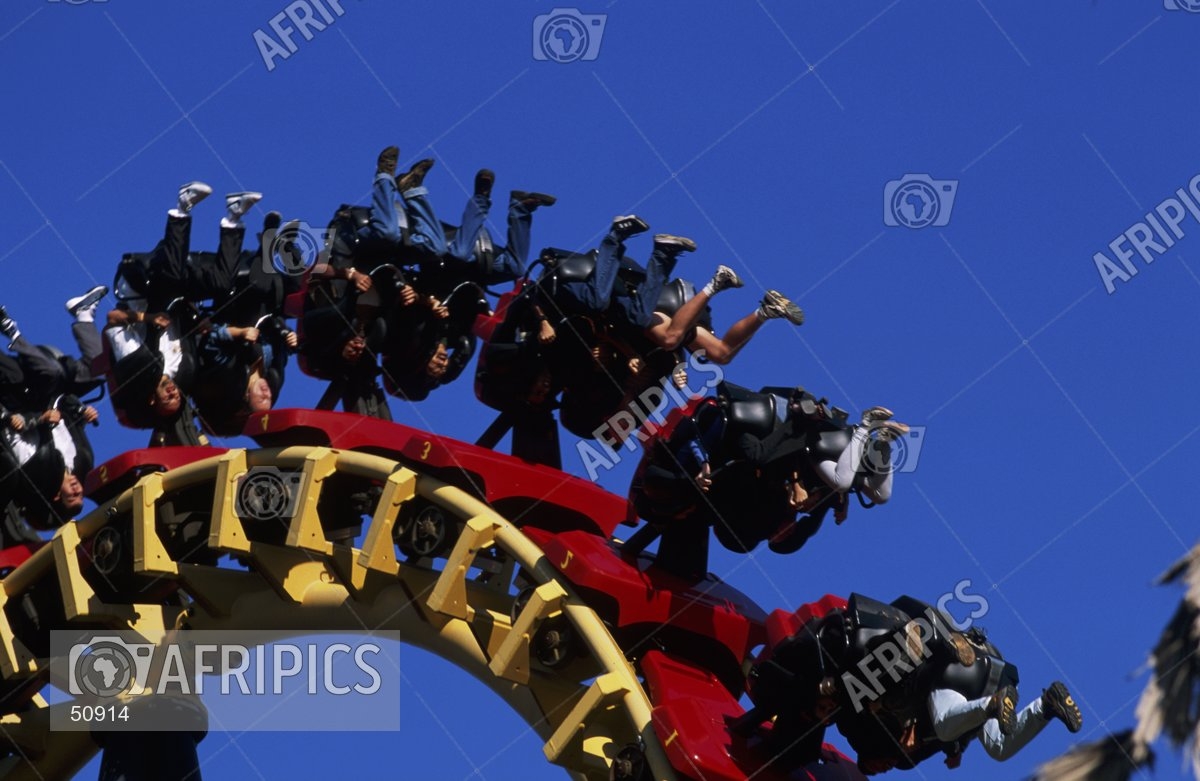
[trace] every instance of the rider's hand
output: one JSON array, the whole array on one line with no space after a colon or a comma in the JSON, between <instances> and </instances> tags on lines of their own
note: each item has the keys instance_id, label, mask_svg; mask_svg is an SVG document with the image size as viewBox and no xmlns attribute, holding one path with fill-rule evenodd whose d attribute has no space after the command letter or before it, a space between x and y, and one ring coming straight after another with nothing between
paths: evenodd
<instances>
[{"instance_id":1,"label":"rider's hand","mask_svg":"<svg viewBox=\"0 0 1200 781\"><path fill-rule=\"evenodd\" d=\"M402 306L410 306L417 302L418 298L418 295L414 288L410 285L405 285L399 292L399 304Z\"/></svg>"},{"instance_id":2,"label":"rider's hand","mask_svg":"<svg viewBox=\"0 0 1200 781\"><path fill-rule=\"evenodd\" d=\"M687 387L688 379L687 367L685 363L680 363L672 370L671 377L672 384L679 390L683 390Z\"/></svg>"},{"instance_id":3,"label":"rider's hand","mask_svg":"<svg viewBox=\"0 0 1200 781\"><path fill-rule=\"evenodd\" d=\"M150 318L152 323L157 327L165 329L171 325L171 319L169 315L165 313L155 313Z\"/></svg>"},{"instance_id":4,"label":"rider's hand","mask_svg":"<svg viewBox=\"0 0 1200 781\"><path fill-rule=\"evenodd\" d=\"M290 330L285 332L284 340L287 347L293 350L298 347L298 337L296 332Z\"/></svg>"},{"instance_id":5,"label":"rider's hand","mask_svg":"<svg viewBox=\"0 0 1200 781\"><path fill-rule=\"evenodd\" d=\"M40 417L40 422L44 423L55 424L59 423L62 418L61 412L56 409L48 409Z\"/></svg>"},{"instance_id":6,"label":"rider's hand","mask_svg":"<svg viewBox=\"0 0 1200 781\"><path fill-rule=\"evenodd\" d=\"M343 346L341 353L342 358L348 363L355 364L361 358L365 347L365 340L361 337L356 336L346 342Z\"/></svg>"},{"instance_id":7,"label":"rider's hand","mask_svg":"<svg viewBox=\"0 0 1200 781\"><path fill-rule=\"evenodd\" d=\"M707 492L712 484L710 463L706 462L702 466L700 472L696 475L694 479L699 489L703 492Z\"/></svg>"},{"instance_id":8,"label":"rider's hand","mask_svg":"<svg viewBox=\"0 0 1200 781\"><path fill-rule=\"evenodd\" d=\"M351 268L348 272L347 279L353 283L358 292L363 293L367 292L372 289L373 285L372 278L368 275Z\"/></svg>"},{"instance_id":9,"label":"rider's hand","mask_svg":"<svg viewBox=\"0 0 1200 781\"><path fill-rule=\"evenodd\" d=\"M556 334L555 330L548 320L541 320L539 328L538 341L542 344L549 344L554 342L556 338Z\"/></svg>"},{"instance_id":10,"label":"rider's hand","mask_svg":"<svg viewBox=\"0 0 1200 781\"><path fill-rule=\"evenodd\" d=\"M19 432L24 430L25 425L23 417L14 413L8 418L7 423L12 430Z\"/></svg>"},{"instance_id":11,"label":"rider's hand","mask_svg":"<svg viewBox=\"0 0 1200 781\"><path fill-rule=\"evenodd\" d=\"M85 423L94 423L99 420L99 414L95 407L88 406L83 409L82 417Z\"/></svg>"}]
</instances>

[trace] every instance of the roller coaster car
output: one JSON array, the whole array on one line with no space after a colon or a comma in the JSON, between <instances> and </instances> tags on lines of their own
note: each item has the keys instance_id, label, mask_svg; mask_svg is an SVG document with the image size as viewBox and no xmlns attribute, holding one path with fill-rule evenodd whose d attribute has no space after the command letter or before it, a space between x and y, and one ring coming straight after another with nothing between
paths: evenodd
<instances>
[{"instance_id":1,"label":"roller coaster car","mask_svg":"<svg viewBox=\"0 0 1200 781\"><path fill-rule=\"evenodd\" d=\"M774 611L766 621L767 641L747 675L747 690L754 707L733 725L734 732L747 736L762 732L766 723L771 725L763 740L770 749L780 751L779 763L784 767L805 765L820 754L820 741L826 727L834 723L857 753L860 763L910 769L934 754L945 753L954 764L974 732L947 744L934 733L927 701L932 689L951 688L971 700L989 695L1004 685L1017 685L1018 673L981 634L968 639L955 631L936 608L906 595L887 604L853 593L848 601L829 595L794 612Z\"/></svg>"},{"instance_id":2,"label":"roller coaster car","mask_svg":"<svg viewBox=\"0 0 1200 781\"><path fill-rule=\"evenodd\" d=\"M544 268L535 281L521 279L512 292L504 294L494 316L482 321L476 332L486 341L476 376L476 397L492 408L515 415L543 415L560 391L559 414L563 427L580 438L590 439L641 390L663 381L679 361L675 353L657 348L627 323L610 321L606 314L580 310L577 303L561 292L563 284L584 281L594 273L597 252L576 253L546 247L535 264ZM695 291L687 280L672 280L663 290L655 310L672 315ZM616 284L632 292L645 278L645 270L634 260L622 256ZM538 322L534 310L535 304L554 328L558 338L549 346L537 344ZM528 402L531 387L547 372L549 385L538 396L548 399L532 411ZM636 377L628 368L631 358L638 358L644 366ZM699 323L711 329L711 313L707 308Z\"/></svg>"},{"instance_id":3,"label":"roller coaster car","mask_svg":"<svg viewBox=\"0 0 1200 781\"><path fill-rule=\"evenodd\" d=\"M713 397L693 401L671 412L662 427L645 427L644 453L633 478L628 498L631 515L647 520L647 526L631 539L630 551L640 551L661 534L659 560L682 574L701 572L707 569L708 529L711 525L718 540L733 552L747 552L793 523L797 514L783 489L784 477L796 472L811 498L810 515L817 524L832 505L846 501L821 480L813 466L820 460L835 460L849 442L854 428L845 424L844 414L807 394L788 388L768 387L756 392L723 381ZM785 455L759 468L746 460L740 441L744 433L763 440L783 426L792 426L796 432L785 444ZM685 468L679 454L686 451L690 441L702 441L710 463L712 485L705 494L694 484L695 470ZM796 411L790 410L788 399L794 396ZM863 507L872 506L860 498Z\"/></svg>"}]
</instances>

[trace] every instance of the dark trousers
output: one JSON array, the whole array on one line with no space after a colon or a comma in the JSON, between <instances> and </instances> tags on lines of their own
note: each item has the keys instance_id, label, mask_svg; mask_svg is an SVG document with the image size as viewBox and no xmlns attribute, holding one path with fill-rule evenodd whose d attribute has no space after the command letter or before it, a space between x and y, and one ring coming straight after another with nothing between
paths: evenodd
<instances>
[{"instance_id":1,"label":"dark trousers","mask_svg":"<svg viewBox=\"0 0 1200 781\"><path fill-rule=\"evenodd\" d=\"M38 346L33 345L20 336L12 343L12 349L18 354L30 403L42 407L62 394L85 395L99 383L100 379L93 376L91 368L93 360L101 354L102 350L100 335L94 324L77 322L72 325L72 332L80 353L80 358L66 357L56 358Z\"/></svg>"},{"instance_id":2,"label":"dark trousers","mask_svg":"<svg viewBox=\"0 0 1200 781\"><path fill-rule=\"evenodd\" d=\"M150 284L148 307L151 312L163 312L170 302L180 297L192 301L200 301L225 295L230 289L241 252L245 231L244 227L234 228L221 227L218 250L215 254L201 253L189 258L190 244L191 218L169 215L164 236L152 252L147 272Z\"/></svg>"}]
</instances>

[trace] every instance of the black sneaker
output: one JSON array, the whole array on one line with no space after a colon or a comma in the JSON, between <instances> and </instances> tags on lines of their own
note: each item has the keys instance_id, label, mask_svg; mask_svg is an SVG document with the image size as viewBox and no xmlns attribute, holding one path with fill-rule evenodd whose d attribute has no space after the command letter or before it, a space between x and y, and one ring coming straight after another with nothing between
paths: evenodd
<instances>
[{"instance_id":1,"label":"black sneaker","mask_svg":"<svg viewBox=\"0 0 1200 781\"><path fill-rule=\"evenodd\" d=\"M511 199L522 203L531 208L535 208L539 206L551 206L555 204L558 199L554 196L542 193L514 190L509 193Z\"/></svg>"},{"instance_id":2,"label":"black sneaker","mask_svg":"<svg viewBox=\"0 0 1200 781\"><path fill-rule=\"evenodd\" d=\"M7 337L11 341L9 346L11 349L11 343L20 337L20 332L16 321L10 317L4 307L0 305L0 333Z\"/></svg>"},{"instance_id":3,"label":"black sneaker","mask_svg":"<svg viewBox=\"0 0 1200 781\"><path fill-rule=\"evenodd\" d=\"M103 285L97 285L82 295L74 297L65 302L65 308L72 317L77 317L81 311L94 307L108 292L108 288Z\"/></svg>"},{"instance_id":4,"label":"black sneaker","mask_svg":"<svg viewBox=\"0 0 1200 781\"><path fill-rule=\"evenodd\" d=\"M1056 681L1051 684L1042 694L1042 708L1044 717L1048 719L1056 718L1063 722L1071 733L1078 733L1082 726L1082 716L1080 711L1065 685Z\"/></svg>"},{"instance_id":5,"label":"black sneaker","mask_svg":"<svg viewBox=\"0 0 1200 781\"><path fill-rule=\"evenodd\" d=\"M611 232L615 234L620 241L649 230L649 225L639 217L635 215L627 215L614 217L611 228Z\"/></svg>"},{"instance_id":6,"label":"black sneaker","mask_svg":"<svg viewBox=\"0 0 1200 781\"><path fill-rule=\"evenodd\" d=\"M389 146L381 151L377 159L377 169L376 173L385 173L389 175L394 176L398 162L399 154L400 149L396 146Z\"/></svg>"},{"instance_id":7,"label":"black sneaker","mask_svg":"<svg viewBox=\"0 0 1200 781\"><path fill-rule=\"evenodd\" d=\"M490 198L495 179L494 172L489 169L482 169L477 172L474 182L474 194L481 197Z\"/></svg>"},{"instance_id":8,"label":"black sneaker","mask_svg":"<svg viewBox=\"0 0 1200 781\"><path fill-rule=\"evenodd\" d=\"M414 164L409 171L397 180L397 188L401 193L414 188L422 186L424 178L433 166L435 161L432 159L423 159Z\"/></svg>"},{"instance_id":9,"label":"black sneaker","mask_svg":"<svg viewBox=\"0 0 1200 781\"><path fill-rule=\"evenodd\" d=\"M1014 733L1016 725L1016 710L1018 699L1018 694L1015 688L1011 686L1006 686L997 691L992 697L988 707L988 716L997 720L1001 734L1008 737Z\"/></svg>"}]
</instances>

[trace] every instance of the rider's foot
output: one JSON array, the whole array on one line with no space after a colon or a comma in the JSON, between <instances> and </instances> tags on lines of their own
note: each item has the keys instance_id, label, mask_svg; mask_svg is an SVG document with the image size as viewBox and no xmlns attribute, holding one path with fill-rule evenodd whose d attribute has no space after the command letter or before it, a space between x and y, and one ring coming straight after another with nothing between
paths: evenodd
<instances>
[{"instance_id":1,"label":"rider's foot","mask_svg":"<svg viewBox=\"0 0 1200 781\"><path fill-rule=\"evenodd\" d=\"M542 193L517 190L510 191L510 198L514 201L520 202L531 210L541 206L551 206L555 204L558 199L554 196Z\"/></svg>"},{"instance_id":2,"label":"rider's foot","mask_svg":"<svg viewBox=\"0 0 1200 781\"><path fill-rule=\"evenodd\" d=\"M897 440L906 434L910 432L910 427L906 424L890 420L881 422L875 427L878 432L879 439L885 442L889 442Z\"/></svg>"},{"instance_id":3,"label":"rider's foot","mask_svg":"<svg viewBox=\"0 0 1200 781\"><path fill-rule=\"evenodd\" d=\"M724 290L732 288L740 288L744 284L734 270L724 265L719 265L712 279L702 290L711 297Z\"/></svg>"},{"instance_id":4,"label":"rider's foot","mask_svg":"<svg viewBox=\"0 0 1200 781\"><path fill-rule=\"evenodd\" d=\"M1015 688L1011 686L1005 686L995 693L988 704L987 715L997 720L1000 733L1005 736L1011 736L1015 730L1016 722L1016 708L1018 700L1018 694Z\"/></svg>"},{"instance_id":5,"label":"rider's foot","mask_svg":"<svg viewBox=\"0 0 1200 781\"><path fill-rule=\"evenodd\" d=\"M108 288L103 285L97 285L82 295L74 297L65 302L65 308L77 322L93 322L95 310L99 303L108 292Z\"/></svg>"},{"instance_id":6,"label":"rider's foot","mask_svg":"<svg viewBox=\"0 0 1200 781\"><path fill-rule=\"evenodd\" d=\"M1051 684L1043 693L1041 698L1043 715L1046 719L1057 718L1063 722L1071 733L1078 733L1082 726L1082 715L1073 698L1064 684L1056 681Z\"/></svg>"},{"instance_id":7,"label":"rider's foot","mask_svg":"<svg viewBox=\"0 0 1200 781\"><path fill-rule=\"evenodd\" d=\"M17 322L8 315L6 308L0 305L0 334L2 334L10 340L10 344L20 337L20 333Z\"/></svg>"},{"instance_id":8,"label":"rider's foot","mask_svg":"<svg viewBox=\"0 0 1200 781\"><path fill-rule=\"evenodd\" d=\"M875 406L866 410L862 413L861 424L867 427L871 427L875 424L891 419L894 413L890 410L881 406Z\"/></svg>"},{"instance_id":9,"label":"rider's foot","mask_svg":"<svg viewBox=\"0 0 1200 781\"><path fill-rule=\"evenodd\" d=\"M194 181L181 186L178 193L178 203L177 210L182 215L188 214L193 207L211 194L212 190L211 186L199 181Z\"/></svg>"},{"instance_id":10,"label":"rider's foot","mask_svg":"<svg viewBox=\"0 0 1200 781\"><path fill-rule=\"evenodd\" d=\"M424 178L433 166L435 161L427 158L419 161L412 166L407 173L406 173L397 180L397 189L402 193L415 188L422 186Z\"/></svg>"},{"instance_id":11,"label":"rider's foot","mask_svg":"<svg viewBox=\"0 0 1200 781\"><path fill-rule=\"evenodd\" d=\"M259 192L239 192L226 195L227 216L222 221L222 227L232 228L241 226L241 217L258 202L262 199L263 195Z\"/></svg>"},{"instance_id":12,"label":"rider's foot","mask_svg":"<svg viewBox=\"0 0 1200 781\"><path fill-rule=\"evenodd\" d=\"M474 182L474 195L490 199L491 193L495 180L495 173L489 169L482 169L477 172Z\"/></svg>"},{"instance_id":13,"label":"rider's foot","mask_svg":"<svg viewBox=\"0 0 1200 781\"><path fill-rule=\"evenodd\" d=\"M696 244L692 239L680 236L676 236L668 234L656 234L653 238L655 246L669 253L674 254L681 252L691 252L696 250Z\"/></svg>"},{"instance_id":14,"label":"rider's foot","mask_svg":"<svg viewBox=\"0 0 1200 781\"><path fill-rule=\"evenodd\" d=\"M802 309L777 291L769 290L764 296L757 311L758 318L765 320L783 318L796 325L802 325L804 321L804 315Z\"/></svg>"},{"instance_id":15,"label":"rider's foot","mask_svg":"<svg viewBox=\"0 0 1200 781\"><path fill-rule=\"evenodd\" d=\"M639 234L649 230L649 225L637 215L615 216L611 226L611 232L616 236L619 241L623 241L631 236Z\"/></svg>"},{"instance_id":16,"label":"rider's foot","mask_svg":"<svg viewBox=\"0 0 1200 781\"><path fill-rule=\"evenodd\" d=\"M377 159L377 174L383 173L394 177L398 161L400 149L396 146L389 146L381 151Z\"/></svg>"}]
</instances>

